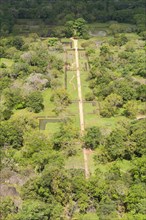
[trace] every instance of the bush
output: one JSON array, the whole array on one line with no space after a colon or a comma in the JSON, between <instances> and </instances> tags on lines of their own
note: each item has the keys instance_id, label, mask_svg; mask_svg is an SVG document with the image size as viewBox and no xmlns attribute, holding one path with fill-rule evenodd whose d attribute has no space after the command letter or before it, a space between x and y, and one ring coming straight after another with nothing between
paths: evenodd
<instances>
[{"instance_id":1,"label":"bush","mask_svg":"<svg viewBox=\"0 0 146 220\"><path fill-rule=\"evenodd\" d=\"M33 92L30 94L29 95L27 98L26 106L31 110L29 111L32 111L36 113L41 112L39 111L43 110L44 107L43 102L43 98L41 92L35 91L37 92Z\"/></svg>"},{"instance_id":2,"label":"bush","mask_svg":"<svg viewBox=\"0 0 146 220\"><path fill-rule=\"evenodd\" d=\"M95 149L96 148L99 146L101 139L101 133L99 128L95 126L92 127L87 129L87 132L85 136L84 137L84 144L85 148Z\"/></svg>"},{"instance_id":3,"label":"bush","mask_svg":"<svg viewBox=\"0 0 146 220\"><path fill-rule=\"evenodd\" d=\"M94 94L89 92L90 93L87 93L85 97L86 101L93 101L95 98Z\"/></svg>"},{"instance_id":4,"label":"bush","mask_svg":"<svg viewBox=\"0 0 146 220\"><path fill-rule=\"evenodd\" d=\"M11 45L16 47L16 49L21 50L24 44L24 42L22 38L18 36L17 36L13 38L12 39L10 42Z\"/></svg>"},{"instance_id":5,"label":"bush","mask_svg":"<svg viewBox=\"0 0 146 220\"><path fill-rule=\"evenodd\" d=\"M2 147L5 146L11 146L15 148L18 148L22 146L23 144L23 133L21 129L15 124L12 122L6 121L2 123L0 127L1 132L0 132L1 134L0 141L1 139L0 144Z\"/></svg>"}]
</instances>

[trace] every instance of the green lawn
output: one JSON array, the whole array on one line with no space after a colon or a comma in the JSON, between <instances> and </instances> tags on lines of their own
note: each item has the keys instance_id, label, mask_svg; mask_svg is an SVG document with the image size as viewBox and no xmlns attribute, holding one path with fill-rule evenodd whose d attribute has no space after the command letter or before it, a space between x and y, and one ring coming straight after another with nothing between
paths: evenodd
<instances>
[{"instance_id":1,"label":"green lawn","mask_svg":"<svg viewBox=\"0 0 146 220\"><path fill-rule=\"evenodd\" d=\"M57 132L58 132L60 127L60 123L47 123L46 128L46 130L44 130L48 133L46 134L52 135Z\"/></svg>"},{"instance_id":2,"label":"green lawn","mask_svg":"<svg viewBox=\"0 0 146 220\"><path fill-rule=\"evenodd\" d=\"M108 132L108 133L112 130L116 128L119 122L125 119L125 117L124 116L120 116L108 118L104 118L100 117L95 114L89 114L85 116L86 127L96 126L100 127L100 129L104 132Z\"/></svg>"},{"instance_id":3,"label":"green lawn","mask_svg":"<svg viewBox=\"0 0 146 220\"><path fill-rule=\"evenodd\" d=\"M83 152L81 146L82 145L76 145L75 144L74 149L76 149L77 153L77 155L70 157L66 160L65 168L68 169L84 169L84 163Z\"/></svg>"},{"instance_id":4,"label":"green lawn","mask_svg":"<svg viewBox=\"0 0 146 220\"><path fill-rule=\"evenodd\" d=\"M92 153L88 154L88 163L89 171L91 175L95 175L94 174L96 168L94 159L95 153L95 151L92 151Z\"/></svg>"},{"instance_id":5,"label":"green lawn","mask_svg":"<svg viewBox=\"0 0 146 220\"><path fill-rule=\"evenodd\" d=\"M68 71L67 74L67 90L72 101L73 100L77 100L78 98L78 92L77 83L76 72L74 71Z\"/></svg>"},{"instance_id":6,"label":"green lawn","mask_svg":"<svg viewBox=\"0 0 146 220\"><path fill-rule=\"evenodd\" d=\"M55 107L53 103L53 102L50 101L51 96L52 94L52 90L50 89L46 89L46 90L42 92L43 97L44 101L44 110L37 114L39 116L55 116L55 113L53 111L54 107Z\"/></svg>"}]
</instances>

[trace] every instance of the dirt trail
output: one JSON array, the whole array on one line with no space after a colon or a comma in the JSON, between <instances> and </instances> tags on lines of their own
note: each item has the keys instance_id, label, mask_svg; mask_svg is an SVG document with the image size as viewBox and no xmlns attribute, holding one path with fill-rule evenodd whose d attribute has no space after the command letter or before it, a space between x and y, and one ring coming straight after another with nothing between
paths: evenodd
<instances>
[{"instance_id":1,"label":"dirt trail","mask_svg":"<svg viewBox=\"0 0 146 220\"><path fill-rule=\"evenodd\" d=\"M81 135L83 135L85 129L84 125L84 121L83 106L82 94L81 83L80 74L79 65L79 61L78 46L78 41L74 39L73 38L75 51L76 67L77 80L78 92L79 108L80 121Z\"/></svg>"},{"instance_id":2,"label":"dirt trail","mask_svg":"<svg viewBox=\"0 0 146 220\"><path fill-rule=\"evenodd\" d=\"M72 39L74 43L75 55L76 62L76 66L77 82L78 92L79 108L80 124L81 136L83 136L85 128L84 121L83 104L82 94L81 81L80 77L79 62L78 45L78 40L74 39ZM89 177L88 160L86 149L84 147L83 151L84 159L85 175L86 179L90 178Z\"/></svg>"},{"instance_id":3,"label":"dirt trail","mask_svg":"<svg viewBox=\"0 0 146 220\"><path fill-rule=\"evenodd\" d=\"M70 80L69 83L73 86L74 90L76 90L76 86L75 86L74 82L71 82L74 80L75 76L74 74L73 76Z\"/></svg>"}]
</instances>

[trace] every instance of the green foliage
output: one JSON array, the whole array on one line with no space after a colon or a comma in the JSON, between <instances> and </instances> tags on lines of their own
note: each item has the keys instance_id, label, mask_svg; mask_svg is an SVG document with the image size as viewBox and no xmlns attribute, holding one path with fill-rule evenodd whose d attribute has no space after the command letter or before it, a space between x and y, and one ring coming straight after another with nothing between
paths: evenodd
<instances>
[{"instance_id":1,"label":"green foliage","mask_svg":"<svg viewBox=\"0 0 146 220\"><path fill-rule=\"evenodd\" d=\"M126 196L126 201L125 201L127 204L127 210L133 212L134 214L137 213L145 214L146 212L145 201L146 203L145 192L145 185L143 184L135 184L137 185L133 185L130 189L127 198Z\"/></svg>"},{"instance_id":2,"label":"green foliage","mask_svg":"<svg viewBox=\"0 0 146 220\"><path fill-rule=\"evenodd\" d=\"M4 121L6 122L2 122L0 127L1 133L1 139L0 137L1 141L0 144L2 147L9 146L7 147L12 146L14 148L20 148L23 144L23 133L21 128L17 125L11 121L12 122L8 121Z\"/></svg>"},{"instance_id":3,"label":"green foliage","mask_svg":"<svg viewBox=\"0 0 146 220\"><path fill-rule=\"evenodd\" d=\"M122 158L129 160L135 155L135 156L140 157L145 154L145 120L141 120L143 121L136 121L129 126L126 125L126 127L121 125L121 128L114 130L111 133L106 139L104 146L105 150L110 158L111 160L115 160L119 158L124 159Z\"/></svg>"},{"instance_id":4,"label":"green foliage","mask_svg":"<svg viewBox=\"0 0 146 220\"><path fill-rule=\"evenodd\" d=\"M68 92L64 89L63 88L59 88L55 90L51 98L51 101L53 101L55 105L55 109L54 110L56 114L59 114L65 110L66 108L71 102Z\"/></svg>"},{"instance_id":5,"label":"green foliage","mask_svg":"<svg viewBox=\"0 0 146 220\"><path fill-rule=\"evenodd\" d=\"M137 147L136 148L136 152L135 150L136 155L140 156L145 155L146 151L146 132L145 128L146 128L145 124L146 120L144 119L142 120L138 120L140 121L134 122L131 126L131 141L135 143Z\"/></svg>"},{"instance_id":6,"label":"green foliage","mask_svg":"<svg viewBox=\"0 0 146 220\"><path fill-rule=\"evenodd\" d=\"M122 32L121 25L117 23L113 24L111 24L109 28L112 34L116 34Z\"/></svg>"},{"instance_id":7,"label":"green foliage","mask_svg":"<svg viewBox=\"0 0 146 220\"><path fill-rule=\"evenodd\" d=\"M127 37L123 34L119 35L115 35L114 39L113 39L109 42L114 46L119 45L117 46L122 46L126 44L128 41Z\"/></svg>"},{"instance_id":8,"label":"green foliage","mask_svg":"<svg viewBox=\"0 0 146 220\"><path fill-rule=\"evenodd\" d=\"M133 100L129 101L123 106L124 110L123 114L128 117L131 118L135 118L136 114L137 116L138 110L138 105L139 103Z\"/></svg>"},{"instance_id":9,"label":"green foliage","mask_svg":"<svg viewBox=\"0 0 146 220\"><path fill-rule=\"evenodd\" d=\"M18 36L15 37L10 40L10 44L11 46L15 46L17 48L15 49L21 50L24 44L24 42L22 38Z\"/></svg>"},{"instance_id":10,"label":"green foliage","mask_svg":"<svg viewBox=\"0 0 146 220\"><path fill-rule=\"evenodd\" d=\"M38 200L39 201L35 200L36 201L32 200L27 200L23 203L21 211L18 214L14 215L13 219L18 220L48 220L50 219L50 215L51 209L50 204L47 204L42 202Z\"/></svg>"},{"instance_id":11,"label":"green foliage","mask_svg":"<svg viewBox=\"0 0 146 220\"><path fill-rule=\"evenodd\" d=\"M118 158L122 158L126 157L128 158L130 156L131 152L128 152L128 148L128 146L126 146L126 142L125 142L127 138L128 135L126 131L116 130L114 131L113 131L107 139L107 142L105 146L109 156L114 160ZM133 150L131 149L129 149L129 150Z\"/></svg>"},{"instance_id":12,"label":"green foliage","mask_svg":"<svg viewBox=\"0 0 146 220\"><path fill-rule=\"evenodd\" d=\"M146 31L144 31L140 33L140 37L141 36L143 40L146 40Z\"/></svg>"},{"instance_id":13,"label":"green foliage","mask_svg":"<svg viewBox=\"0 0 146 220\"><path fill-rule=\"evenodd\" d=\"M34 92L33 92L29 94L26 101L26 106L31 110L29 111L34 111L36 113L40 112L44 107L43 104L43 99L42 94L38 91Z\"/></svg>"},{"instance_id":14,"label":"green foliage","mask_svg":"<svg viewBox=\"0 0 146 220\"><path fill-rule=\"evenodd\" d=\"M64 149L69 150L73 147L74 143L74 139L78 138L78 134L77 130L71 120L67 119L67 121L63 121L65 122L60 125L60 128L59 132L55 133L53 139L53 144L55 149L58 150L61 148Z\"/></svg>"},{"instance_id":15,"label":"green foliage","mask_svg":"<svg viewBox=\"0 0 146 220\"><path fill-rule=\"evenodd\" d=\"M22 21L27 20L24 23L28 24L31 23L31 26L37 22L38 25L38 19L40 19L42 24L42 26L38 32L42 35L48 35L48 28L45 32L44 24L59 25L64 25L68 21L81 18L81 17L91 23L94 22L105 22L110 20L114 21L110 26L112 33L123 31L124 27L116 22L125 23L133 23L137 25L139 31L145 31L145 14L144 7L145 9L145 4L144 0L139 1L139 2L127 0L122 3L118 1L114 1L109 0L101 2L100 0L94 1L95 0L85 1L81 0L68 2L67 0L59 1L50 1L48 2L44 0L40 1L33 1L33 0L21 2L17 0L13 2L2 1L1 5L0 24L1 28L0 30L1 34L6 35L12 32L16 28L15 25L19 24L18 22L20 19L20 25ZM30 28L29 30L33 32L35 29Z\"/></svg>"},{"instance_id":16,"label":"green foliage","mask_svg":"<svg viewBox=\"0 0 146 220\"><path fill-rule=\"evenodd\" d=\"M66 26L65 24L66 28L66 37L72 37L74 33L73 24L75 23L73 21L70 21L66 22Z\"/></svg>"},{"instance_id":17,"label":"green foliage","mask_svg":"<svg viewBox=\"0 0 146 220\"><path fill-rule=\"evenodd\" d=\"M124 220L145 220L145 187L146 175L145 158L146 150L145 120L131 120L137 117L140 107L144 106L145 94L144 78L145 74L145 51L144 46L145 33L143 28L144 22L143 11L144 1L136 2L127 0L122 2L118 1L80 1L43 1L38 0L16 1L1 1L0 24L2 36L12 32L15 19L20 18L14 28L20 25L27 29L26 22L35 33L36 24L42 26L41 35L52 36L56 38L41 39L37 35L2 37L0 44L0 53L1 91L2 95L0 112L2 121L1 126L1 143L2 149L1 154L2 161L1 168L4 175L1 181L9 190L16 188L22 201L22 207L16 207L16 197L2 198L1 207L1 220L17 220L36 219L40 220L91 219L116 220L120 218ZM63 70L64 62L62 45L55 40L62 36L86 38L87 30L85 19L89 22L96 21L106 21L110 19L122 22L135 22L137 26L112 22L105 25L110 27L106 31L110 36L93 38L89 41L79 40L79 44L86 47L90 66L90 72L88 76L88 82L92 91L86 94L86 100L98 100L100 114L104 117L124 115L130 119L123 117L120 122L118 117L109 119L94 115L99 122L98 127L91 127L85 131L85 136L81 140L77 126L78 120L74 123L66 117L70 113L67 108L71 102L69 95L70 87L67 93L63 88ZM38 122L35 116L39 112L38 116L54 115L52 109L65 120L60 125L59 131L53 135L47 131L38 131ZM92 166L97 170L85 181L83 158L81 146L92 149L87 156L89 168L91 172ZM115 128L109 126L108 121L113 121ZM69 156L71 168L66 165ZM86 83L84 86L83 99L86 92ZM106 122L99 129L100 121ZM137 28L139 36L132 32ZM49 130L57 126L49 124ZM91 157L94 157L94 164L91 164ZM85 110L85 123L88 118ZM80 163L76 166L77 158ZM42 95L45 96L44 104ZM46 87L50 88L43 92ZM42 18L43 22L37 19ZM49 102L50 97L53 102ZM72 113L76 113L75 108Z\"/></svg>"},{"instance_id":18,"label":"green foliage","mask_svg":"<svg viewBox=\"0 0 146 220\"><path fill-rule=\"evenodd\" d=\"M114 94L109 94L111 95L107 96L103 103L102 102L101 110L100 114L103 116L108 117L114 116L116 113L119 107L121 107L123 103L122 97L120 95Z\"/></svg>"},{"instance_id":19,"label":"green foliage","mask_svg":"<svg viewBox=\"0 0 146 220\"><path fill-rule=\"evenodd\" d=\"M83 38L87 36L87 29L86 22L83 18L79 18L74 21L68 21L66 24L66 36L69 37L79 37Z\"/></svg>"},{"instance_id":20,"label":"green foliage","mask_svg":"<svg viewBox=\"0 0 146 220\"><path fill-rule=\"evenodd\" d=\"M21 94L20 90L16 89L10 90L8 89L4 91L5 99L5 105L10 109L14 108L17 109L21 109L25 108L26 104L25 103L25 99Z\"/></svg>"},{"instance_id":21,"label":"green foliage","mask_svg":"<svg viewBox=\"0 0 146 220\"><path fill-rule=\"evenodd\" d=\"M137 89L137 98L142 101L146 101L146 85L140 85Z\"/></svg>"},{"instance_id":22,"label":"green foliage","mask_svg":"<svg viewBox=\"0 0 146 220\"><path fill-rule=\"evenodd\" d=\"M9 215L14 215L12 214L16 212L16 208L11 198L7 197L6 197L2 199L1 198L0 209L1 211L0 212L1 220L9 219L8 218Z\"/></svg>"},{"instance_id":23,"label":"green foliage","mask_svg":"<svg viewBox=\"0 0 146 220\"><path fill-rule=\"evenodd\" d=\"M92 101L96 98L95 97L92 92L88 92L90 93L87 93L85 99L88 101Z\"/></svg>"},{"instance_id":24,"label":"green foliage","mask_svg":"<svg viewBox=\"0 0 146 220\"><path fill-rule=\"evenodd\" d=\"M146 180L146 157L145 155L141 158L135 158L135 160L133 162L134 167L133 168L131 171L133 178L135 182L145 182Z\"/></svg>"},{"instance_id":25,"label":"green foliage","mask_svg":"<svg viewBox=\"0 0 146 220\"><path fill-rule=\"evenodd\" d=\"M113 89L115 93L118 93L116 94L122 96L123 100L127 101L133 99L137 98L136 97L136 92L134 88L134 84L133 86L134 83L130 83L129 80L117 80L113 83L112 87L113 85Z\"/></svg>"},{"instance_id":26,"label":"green foliage","mask_svg":"<svg viewBox=\"0 0 146 220\"><path fill-rule=\"evenodd\" d=\"M11 117L13 113L12 109L11 109L7 107L5 108L0 110L0 116L1 120L7 120L11 118L9 117Z\"/></svg>"},{"instance_id":27,"label":"green foliage","mask_svg":"<svg viewBox=\"0 0 146 220\"><path fill-rule=\"evenodd\" d=\"M84 137L84 144L85 148L95 149L99 146L101 139L101 133L99 128L94 126L95 127L88 128L87 131L86 135Z\"/></svg>"},{"instance_id":28,"label":"green foliage","mask_svg":"<svg viewBox=\"0 0 146 220\"><path fill-rule=\"evenodd\" d=\"M51 47L55 46L57 44L58 40L57 38L50 38L48 41L48 45Z\"/></svg>"}]
</instances>

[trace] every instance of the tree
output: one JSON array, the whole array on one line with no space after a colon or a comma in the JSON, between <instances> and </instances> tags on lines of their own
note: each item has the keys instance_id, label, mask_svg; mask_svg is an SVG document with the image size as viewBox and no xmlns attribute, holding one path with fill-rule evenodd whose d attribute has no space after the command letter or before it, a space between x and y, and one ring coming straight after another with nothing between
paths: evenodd
<instances>
[{"instance_id":1,"label":"tree","mask_svg":"<svg viewBox=\"0 0 146 220\"><path fill-rule=\"evenodd\" d=\"M1 210L0 213L1 220L9 219L8 218L8 216L13 215L17 210L17 209L14 204L14 203L11 198L7 197L3 198L1 198L0 209Z\"/></svg>"},{"instance_id":2,"label":"tree","mask_svg":"<svg viewBox=\"0 0 146 220\"><path fill-rule=\"evenodd\" d=\"M124 107L124 111L123 114L128 117L131 118L135 118L137 113L138 113L138 106L140 103L134 100L132 100L128 101L125 105L124 103L123 109Z\"/></svg>"},{"instance_id":3,"label":"tree","mask_svg":"<svg viewBox=\"0 0 146 220\"><path fill-rule=\"evenodd\" d=\"M136 99L136 84L132 81L131 81L128 79L118 79L114 81L111 85L113 92L122 97L124 101L127 101L132 99Z\"/></svg>"},{"instance_id":4,"label":"tree","mask_svg":"<svg viewBox=\"0 0 146 220\"><path fill-rule=\"evenodd\" d=\"M101 132L99 128L95 126L92 127L87 129L87 131L83 139L84 141L84 147L86 148L95 149L100 145L101 137L102 137Z\"/></svg>"},{"instance_id":5,"label":"tree","mask_svg":"<svg viewBox=\"0 0 146 220\"><path fill-rule=\"evenodd\" d=\"M74 35L74 31L73 27L74 23L73 21L67 21L65 26L66 28L66 32L65 30L66 36L67 37L72 37Z\"/></svg>"},{"instance_id":6,"label":"tree","mask_svg":"<svg viewBox=\"0 0 146 220\"><path fill-rule=\"evenodd\" d=\"M107 198L100 202L98 212L99 216L101 220L108 220L112 219L116 220L117 218L116 208L116 204L114 200L113 202L110 198Z\"/></svg>"},{"instance_id":7,"label":"tree","mask_svg":"<svg viewBox=\"0 0 146 220\"><path fill-rule=\"evenodd\" d=\"M138 99L144 102L145 100L146 102L146 85L140 85L137 89L137 99Z\"/></svg>"},{"instance_id":8,"label":"tree","mask_svg":"<svg viewBox=\"0 0 146 220\"><path fill-rule=\"evenodd\" d=\"M65 89L61 88L57 89L56 89L51 98L51 101L53 101L55 105L55 109L53 110L57 113L55 114L59 114L65 110L66 108L71 102L69 95Z\"/></svg>"},{"instance_id":9,"label":"tree","mask_svg":"<svg viewBox=\"0 0 146 220\"><path fill-rule=\"evenodd\" d=\"M141 36L143 40L146 40L146 31L142 31L139 35Z\"/></svg>"},{"instance_id":10,"label":"tree","mask_svg":"<svg viewBox=\"0 0 146 220\"><path fill-rule=\"evenodd\" d=\"M51 164L46 165L46 166L41 175L32 182L32 181L27 182L23 190L23 198L28 199L35 198L33 199L39 198L44 201L45 201L49 204L51 204L52 212L55 207L55 205L63 206L68 204L70 198L71 188L71 181L70 183L68 172L65 171L61 165L56 165L49 163Z\"/></svg>"},{"instance_id":11,"label":"tree","mask_svg":"<svg viewBox=\"0 0 146 220\"><path fill-rule=\"evenodd\" d=\"M50 79L48 80L49 77L42 75L44 74L37 73L33 73L27 78L26 83L26 85L30 87L28 88L32 88L32 90L38 90L40 91L49 86L50 86Z\"/></svg>"},{"instance_id":12,"label":"tree","mask_svg":"<svg viewBox=\"0 0 146 220\"><path fill-rule=\"evenodd\" d=\"M16 36L17 37L13 37L10 41L10 45L13 46L17 47L16 48L16 49L21 50L24 44L24 39L23 41L22 37Z\"/></svg>"},{"instance_id":13,"label":"tree","mask_svg":"<svg viewBox=\"0 0 146 220\"><path fill-rule=\"evenodd\" d=\"M87 35L87 30L86 21L82 18L77 18L79 19L75 20L74 25L74 32L75 36L84 37L85 35L86 33Z\"/></svg>"},{"instance_id":14,"label":"tree","mask_svg":"<svg viewBox=\"0 0 146 220\"><path fill-rule=\"evenodd\" d=\"M131 186L128 194L125 200L127 208L127 210L133 212L135 214L139 213L144 214L145 214L146 210L145 201L146 203L145 194L145 185L142 183L138 183L140 184L135 184L132 186Z\"/></svg>"},{"instance_id":15,"label":"tree","mask_svg":"<svg viewBox=\"0 0 146 220\"><path fill-rule=\"evenodd\" d=\"M136 146L135 152L136 156L141 157L141 156L146 154L146 132L145 128L146 128L145 124L146 120L144 119L140 120L138 120L132 123L131 126L130 130L131 134L130 141L131 139L131 143L132 141Z\"/></svg>"},{"instance_id":16,"label":"tree","mask_svg":"<svg viewBox=\"0 0 146 220\"><path fill-rule=\"evenodd\" d=\"M0 109L0 116L1 120L6 120L10 119L10 118L13 113L12 109L7 107L3 107L5 108Z\"/></svg>"},{"instance_id":17,"label":"tree","mask_svg":"<svg viewBox=\"0 0 146 220\"><path fill-rule=\"evenodd\" d=\"M1 123L0 129L1 131L0 146L4 147L5 146L12 146L14 148L20 148L23 144L23 132L21 128L17 125L11 121L5 121Z\"/></svg>"},{"instance_id":18,"label":"tree","mask_svg":"<svg viewBox=\"0 0 146 220\"><path fill-rule=\"evenodd\" d=\"M61 123L59 132L56 132L53 137L53 141L54 149L58 150L60 149L71 150L72 146L73 148L74 139L75 141L78 137L78 133L77 130L74 125L72 121L69 119L67 119L67 120L62 123Z\"/></svg>"},{"instance_id":19,"label":"tree","mask_svg":"<svg viewBox=\"0 0 146 220\"><path fill-rule=\"evenodd\" d=\"M118 33L122 32L122 29L120 24L116 23L115 24L111 24L109 28L112 34L114 34L114 35Z\"/></svg>"},{"instance_id":20,"label":"tree","mask_svg":"<svg viewBox=\"0 0 146 220\"><path fill-rule=\"evenodd\" d=\"M139 158L135 158L132 162L133 168L131 169L131 173L133 180L137 183L143 182L143 184L146 180L146 157L143 153L143 156Z\"/></svg>"},{"instance_id":21,"label":"tree","mask_svg":"<svg viewBox=\"0 0 146 220\"><path fill-rule=\"evenodd\" d=\"M102 116L109 117L114 116L117 112L118 108L120 108L122 106L123 102L123 100L121 96L116 94L112 94L114 93L110 94L109 97L108 95L104 101L103 101L101 110L100 112Z\"/></svg>"},{"instance_id":22,"label":"tree","mask_svg":"<svg viewBox=\"0 0 146 220\"><path fill-rule=\"evenodd\" d=\"M85 38L83 37L87 36L87 29L86 22L83 18L79 18L74 21L68 21L66 24L66 33L67 37L78 37Z\"/></svg>"},{"instance_id":23,"label":"tree","mask_svg":"<svg viewBox=\"0 0 146 220\"><path fill-rule=\"evenodd\" d=\"M20 89L6 89L4 92L5 102L5 106L9 109L13 109L13 108L17 109L21 109L25 108L25 99L22 95Z\"/></svg>"},{"instance_id":24,"label":"tree","mask_svg":"<svg viewBox=\"0 0 146 220\"><path fill-rule=\"evenodd\" d=\"M23 203L22 208L18 213L19 214L17 214L13 216L14 218L12 219L19 220L50 220L51 210L50 204L48 204L38 200L27 200Z\"/></svg>"},{"instance_id":25,"label":"tree","mask_svg":"<svg viewBox=\"0 0 146 220\"><path fill-rule=\"evenodd\" d=\"M110 42L114 47L116 45L121 46L125 45L128 41L127 37L123 34L119 34L121 35L115 35L114 40L113 38Z\"/></svg>"},{"instance_id":26,"label":"tree","mask_svg":"<svg viewBox=\"0 0 146 220\"><path fill-rule=\"evenodd\" d=\"M51 47L56 46L58 42L58 39L56 38L52 38L48 39L48 46Z\"/></svg>"},{"instance_id":27,"label":"tree","mask_svg":"<svg viewBox=\"0 0 146 220\"><path fill-rule=\"evenodd\" d=\"M116 159L122 157L123 157L124 153L125 148L124 150L123 147L124 149L123 143L124 145L124 137L126 136L124 132L124 135L121 131L117 130L119 131L113 131L107 139L106 142L107 140L106 144L107 143L105 146L108 153L111 158L115 160Z\"/></svg>"},{"instance_id":28,"label":"tree","mask_svg":"<svg viewBox=\"0 0 146 220\"><path fill-rule=\"evenodd\" d=\"M41 92L37 91L35 92L33 92L29 94L26 100L26 106L31 110L29 111L34 111L36 113L40 112L44 107L43 102L43 98Z\"/></svg>"}]
</instances>

